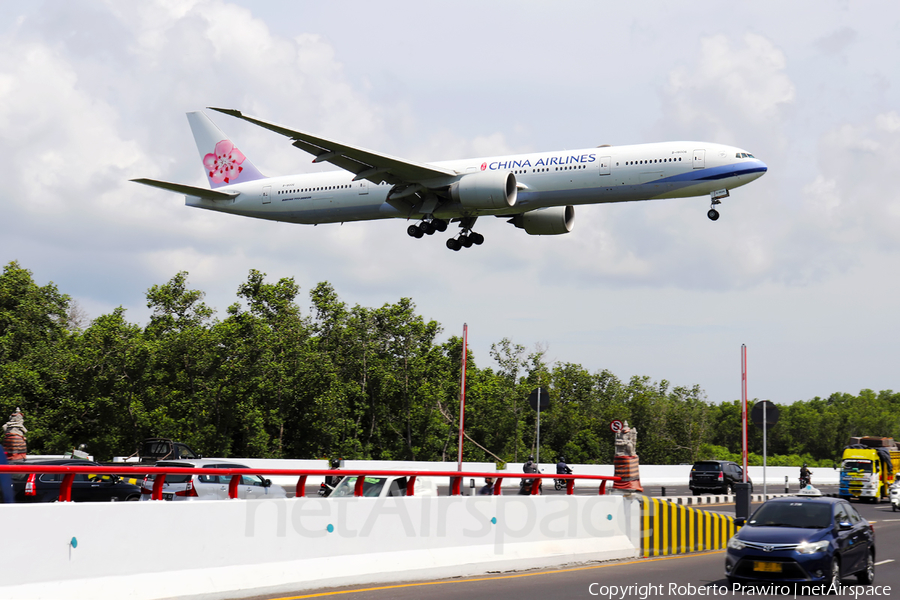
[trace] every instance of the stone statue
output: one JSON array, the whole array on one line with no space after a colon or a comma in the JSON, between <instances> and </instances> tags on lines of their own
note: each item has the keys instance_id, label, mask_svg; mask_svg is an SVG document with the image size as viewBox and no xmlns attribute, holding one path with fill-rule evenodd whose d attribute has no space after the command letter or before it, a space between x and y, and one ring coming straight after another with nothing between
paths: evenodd
<instances>
[{"instance_id":1,"label":"stone statue","mask_svg":"<svg viewBox=\"0 0 900 600\"><path fill-rule=\"evenodd\" d=\"M24 415L19 407L11 414L9 421L2 426L2 445L9 460L25 460L27 451L26 436L27 430L24 425Z\"/></svg>"},{"instance_id":2,"label":"stone statue","mask_svg":"<svg viewBox=\"0 0 900 600\"><path fill-rule=\"evenodd\" d=\"M626 420L622 429L615 434L614 474L621 479L614 482L613 489L624 492L643 492L639 477L639 459L636 453L637 428L629 427Z\"/></svg>"},{"instance_id":3,"label":"stone statue","mask_svg":"<svg viewBox=\"0 0 900 600\"><path fill-rule=\"evenodd\" d=\"M615 446L616 456L636 456L636 445L637 429L629 427L626 420L622 429L616 433Z\"/></svg>"}]
</instances>

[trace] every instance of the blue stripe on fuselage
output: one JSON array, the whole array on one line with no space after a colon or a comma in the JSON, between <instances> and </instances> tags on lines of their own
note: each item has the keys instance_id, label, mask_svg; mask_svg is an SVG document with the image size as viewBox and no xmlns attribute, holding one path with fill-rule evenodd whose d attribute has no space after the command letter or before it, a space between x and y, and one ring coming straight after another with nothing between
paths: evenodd
<instances>
[{"instance_id":1,"label":"blue stripe on fuselage","mask_svg":"<svg viewBox=\"0 0 900 600\"><path fill-rule=\"evenodd\" d=\"M670 177L656 180L646 183L643 185L666 183L719 180L728 178L756 173L765 173L768 167L760 161L749 161L728 165L705 169L699 169Z\"/></svg>"}]
</instances>

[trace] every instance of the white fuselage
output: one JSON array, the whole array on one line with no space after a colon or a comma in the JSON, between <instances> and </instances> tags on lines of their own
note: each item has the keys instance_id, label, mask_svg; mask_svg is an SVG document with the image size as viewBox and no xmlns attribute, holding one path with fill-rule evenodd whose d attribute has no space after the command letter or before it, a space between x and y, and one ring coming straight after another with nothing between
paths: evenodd
<instances>
[{"instance_id":1,"label":"white fuselage","mask_svg":"<svg viewBox=\"0 0 900 600\"><path fill-rule=\"evenodd\" d=\"M450 200L441 204L429 214L441 219L487 215L513 215L544 207L701 196L742 186L763 175L767 168L763 162L734 147L702 142L665 142L481 158L431 163L462 175L484 171L513 172L519 189L516 203L512 208L472 210ZM332 172L273 177L217 188L224 192L240 192L231 200L210 200L186 195L186 205L258 218L305 224L330 223L388 218L419 218L424 215L416 209L403 210L403 204L385 202L392 186L388 184L374 184L364 180L353 181L353 173L339 170Z\"/></svg>"}]
</instances>

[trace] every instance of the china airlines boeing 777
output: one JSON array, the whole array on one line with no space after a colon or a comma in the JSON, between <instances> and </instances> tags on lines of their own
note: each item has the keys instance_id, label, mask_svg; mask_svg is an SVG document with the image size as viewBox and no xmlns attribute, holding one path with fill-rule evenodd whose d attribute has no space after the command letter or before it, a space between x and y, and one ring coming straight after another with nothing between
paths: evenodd
<instances>
[{"instance_id":1,"label":"china airlines boeing 777","mask_svg":"<svg viewBox=\"0 0 900 600\"><path fill-rule=\"evenodd\" d=\"M315 156L312 163L329 162L343 170L331 172L272 177L265 177L201 111L187 114L211 189L142 178L133 181L186 195L186 205L250 217L306 224L333 223L391 218L414 220L406 232L415 239L445 231L450 223L459 223L460 232L445 243L452 250L483 244L484 237L472 229L481 216L500 217L531 235L557 235L572 231L575 205L710 195L709 218L714 221L720 217L716 207L733 189L755 180L767 171L766 164L740 148L703 142L669 142L621 146L612 146L430 163L415 162L344 144L246 116L238 110L211 108L276 132L292 140L292 145Z\"/></svg>"}]
</instances>

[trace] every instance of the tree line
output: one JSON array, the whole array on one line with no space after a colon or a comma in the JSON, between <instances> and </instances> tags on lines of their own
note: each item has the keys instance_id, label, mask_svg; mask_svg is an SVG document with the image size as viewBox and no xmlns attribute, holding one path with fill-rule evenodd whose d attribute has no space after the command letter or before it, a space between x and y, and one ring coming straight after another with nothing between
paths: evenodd
<instances>
[{"instance_id":1,"label":"tree line","mask_svg":"<svg viewBox=\"0 0 900 600\"><path fill-rule=\"evenodd\" d=\"M132 453L144 437L168 437L187 443L205 456L456 461L462 341L457 335L441 342L442 325L418 315L411 298L374 308L346 305L327 281L309 291L309 309L305 313L298 304L300 290L292 277L268 282L264 273L252 269L236 291L236 300L221 317L204 302L204 292L190 288L186 271L146 291L150 320L143 326L129 322L121 307L85 323L81 309L52 283L39 287L29 270L11 261L0 276L0 418L21 406L28 429L29 454L60 454L82 445L99 460ZM732 458L740 453L740 401L710 402L699 385L679 386L642 376L623 381L607 370L591 372L576 363L548 363L544 347L529 350L505 337L491 346L491 366L479 367L470 353L466 358L465 461L521 462L535 452L535 413L526 401L531 390L542 385L550 391L551 406L541 414L540 455L547 461L562 455L571 463L612 463L615 440L608 424L618 418L639 429L638 453L643 464L681 464L707 458ZM900 436L900 393L863 390L856 396L844 393L780 405L780 422L767 433L770 464L830 465L851 435ZM762 452L762 432L751 425L750 443L755 463Z\"/></svg>"}]
</instances>

